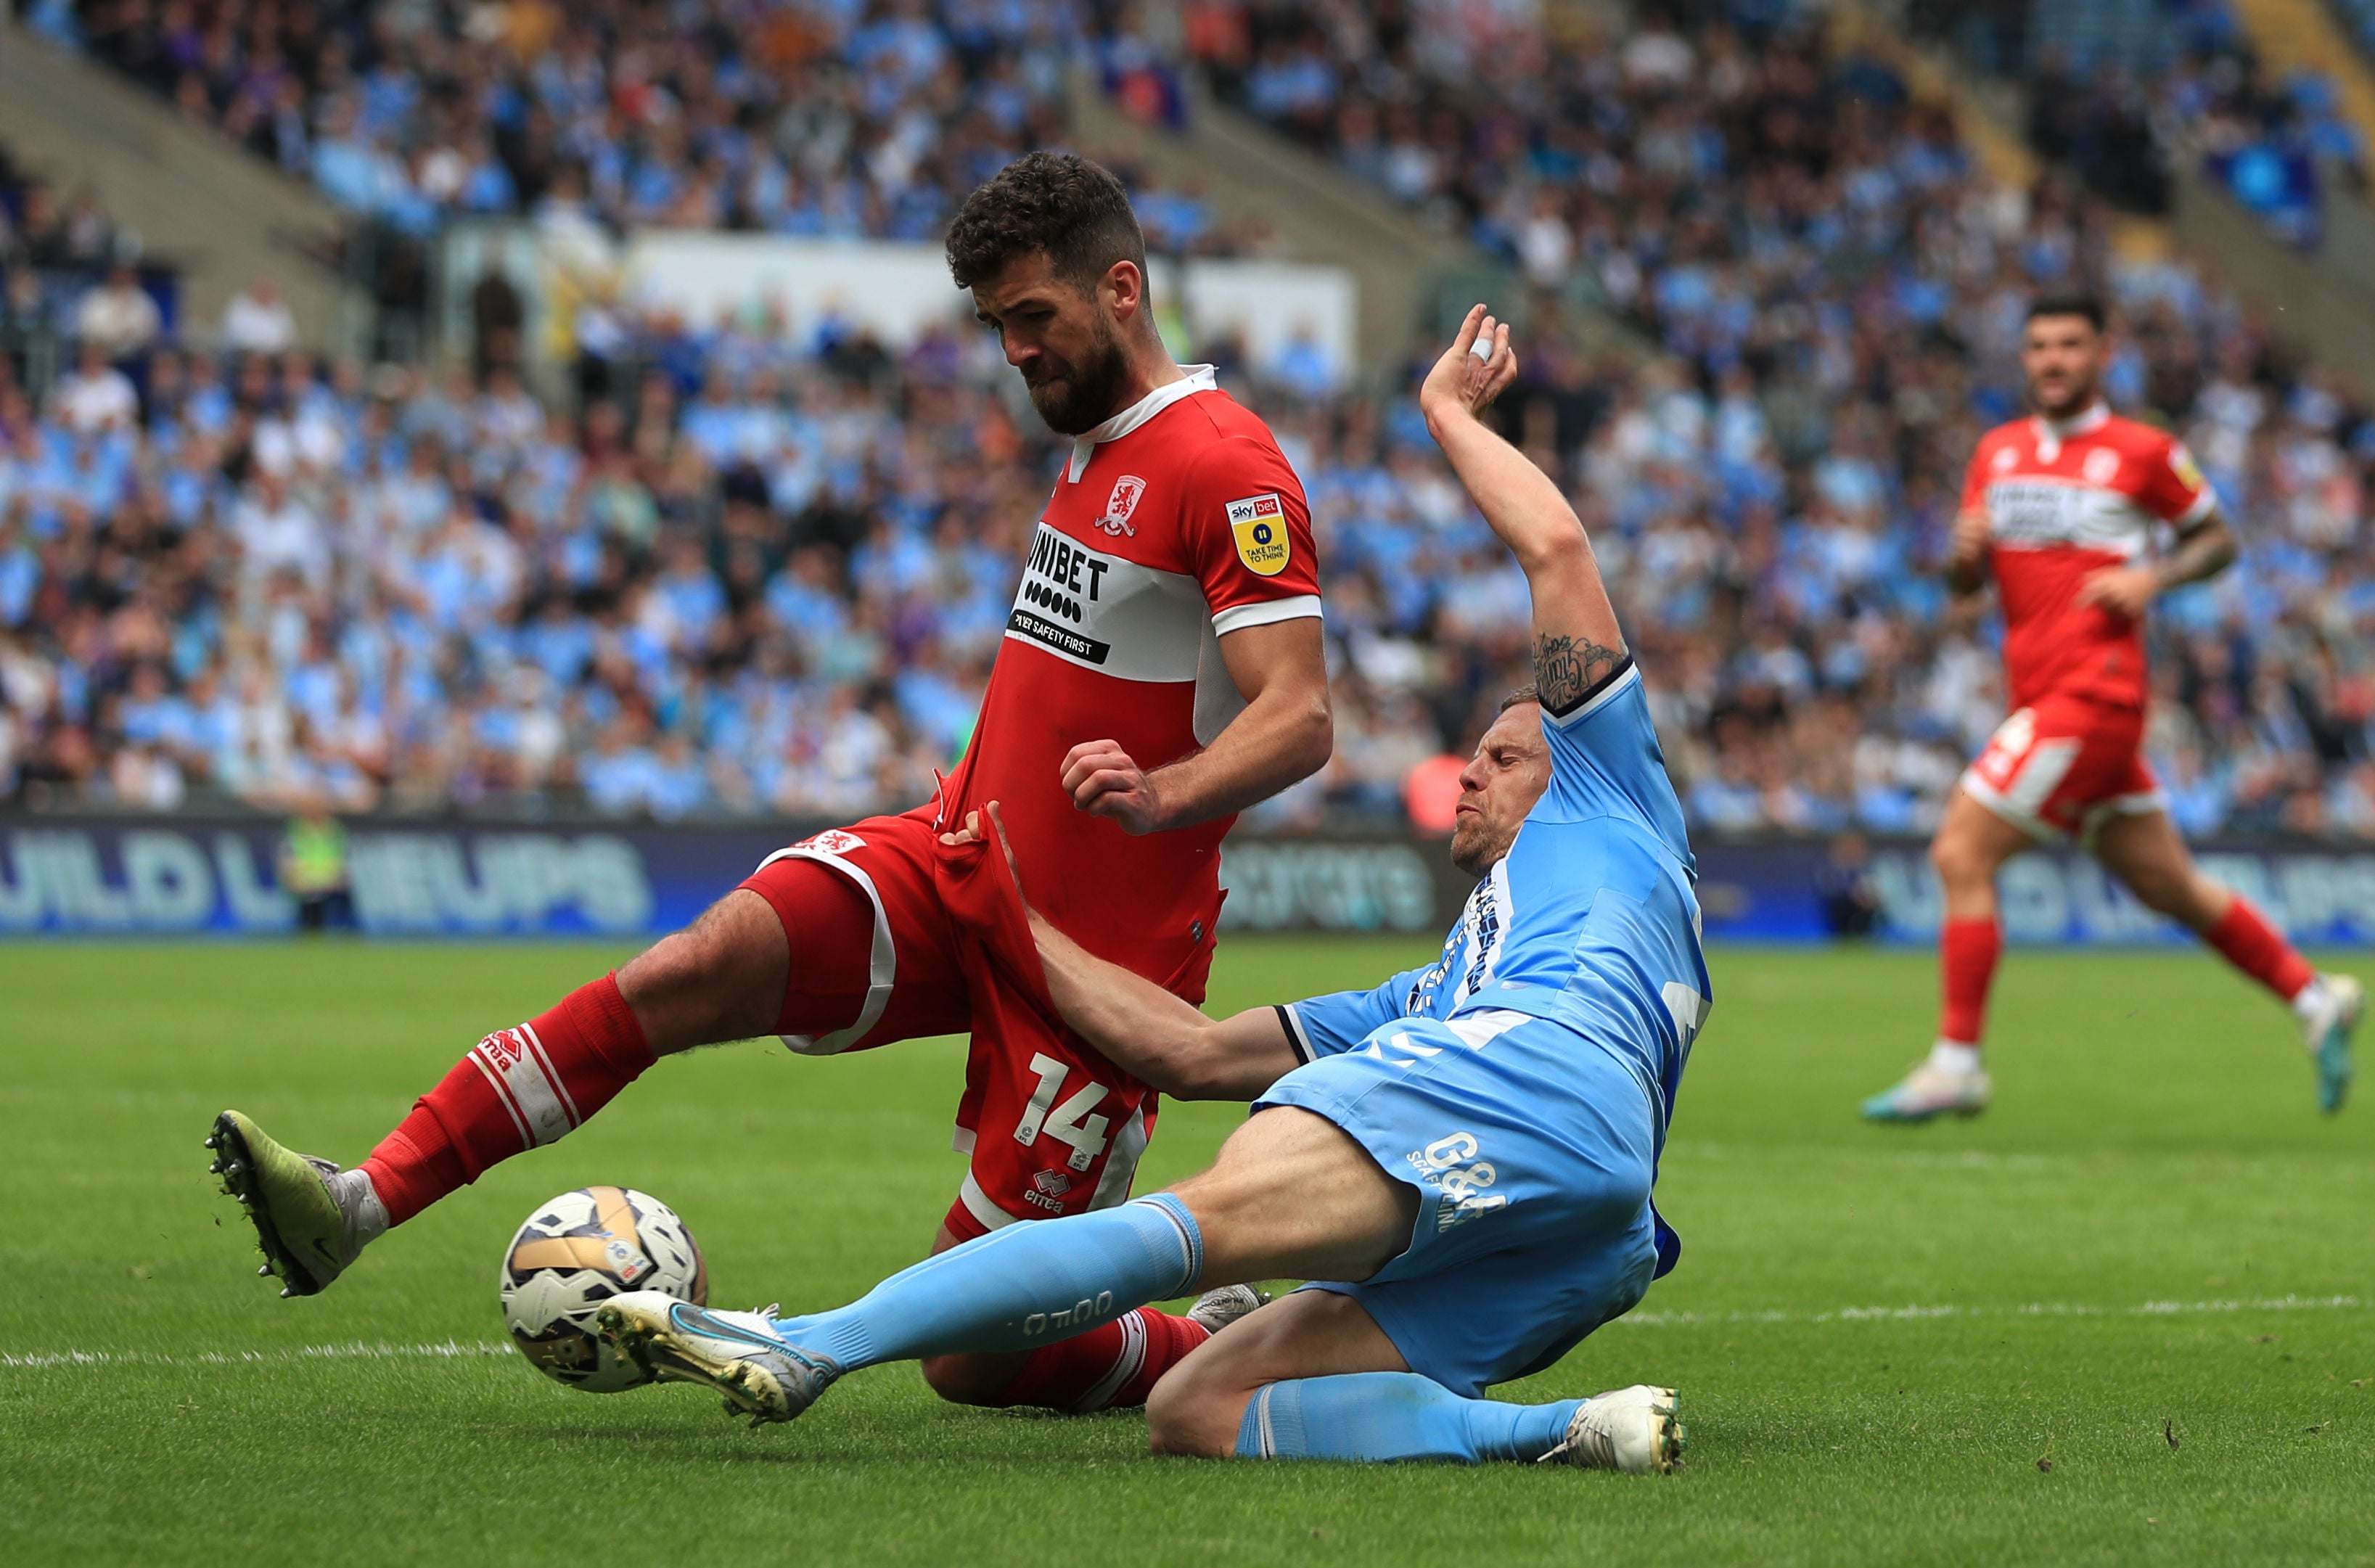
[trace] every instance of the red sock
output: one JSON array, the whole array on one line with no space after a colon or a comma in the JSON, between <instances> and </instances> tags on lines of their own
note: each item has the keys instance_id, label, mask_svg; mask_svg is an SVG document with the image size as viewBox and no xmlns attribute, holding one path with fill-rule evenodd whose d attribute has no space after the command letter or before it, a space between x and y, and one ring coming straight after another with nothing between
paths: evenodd
<instances>
[{"instance_id":1,"label":"red sock","mask_svg":"<svg viewBox=\"0 0 2375 1568\"><path fill-rule=\"evenodd\" d=\"M2316 978L2311 966L2247 899L2236 894L2225 914L2204 936L2204 940L2234 966L2288 1002Z\"/></svg>"},{"instance_id":2,"label":"red sock","mask_svg":"<svg viewBox=\"0 0 2375 1568\"><path fill-rule=\"evenodd\" d=\"M1946 1041L1976 1046L1980 1043L1989 990L2002 948L2002 935L1994 918L1981 919L1949 919L1942 924L1940 941L1943 1003L1938 1036Z\"/></svg>"},{"instance_id":3,"label":"red sock","mask_svg":"<svg viewBox=\"0 0 2375 1568\"><path fill-rule=\"evenodd\" d=\"M621 996L613 973L581 987L530 1022L489 1035L456 1065L362 1163L394 1225L402 1222L502 1160L560 1138L606 1104L655 1060L641 1025Z\"/></svg>"},{"instance_id":4,"label":"red sock","mask_svg":"<svg viewBox=\"0 0 2375 1568\"><path fill-rule=\"evenodd\" d=\"M1162 1375L1209 1338L1211 1331L1191 1319L1141 1308L1091 1331L1047 1346L1033 1353L1018 1374L994 1403L999 1407L1026 1406L1049 1408L1075 1414L1142 1405Z\"/></svg>"}]
</instances>

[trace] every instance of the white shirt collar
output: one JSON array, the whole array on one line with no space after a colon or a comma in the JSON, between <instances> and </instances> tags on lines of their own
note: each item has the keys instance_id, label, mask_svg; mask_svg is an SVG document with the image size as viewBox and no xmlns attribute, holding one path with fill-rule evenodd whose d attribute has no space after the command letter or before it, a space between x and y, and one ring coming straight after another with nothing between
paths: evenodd
<instances>
[{"instance_id":1,"label":"white shirt collar","mask_svg":"<svg viewBox=\"0 0 2375 1568\"><path fill-rule=\"evenodd\" d=\"M2040 413L2029 419L2038 430L2038 442L2045 442L2057 447L2074 435L2086 435L2092 430L2101 430L2105 420L2111 419L2111 405L2096 398L2086 409L2066 419L2047 419Z\"/></svg>"},{"instance_id":2,"label":"white shirt collar","mask_svg":"<svg viewBox=\"0 0 2375 1568\"><path fill-rule=\"evenodd\" d=\"M2042 416L2033 416L2032 422L2041 454L2049 462L2055 458L2062 442L2071 437L2088 433L2101 427L2111 417L2107 404L2099 399L2080 413L2066 419L2057 420Z\"/></svg>"},{"instance_id":3,"label":"white shirt collar","mask_svg":"<svg viewBox=\"0 0 2375 1568\"><path fill-rule=\"evenodd\" d=\"M1183 378L1156 387L1144 397L1076 438L1066 473L1067 483L1077 483L1082 476L1097 444L1127 435L1176 402L1198 393L1217 389L1217 378L1213 365L1182 365Z\"/></svg>"}]
</instances>

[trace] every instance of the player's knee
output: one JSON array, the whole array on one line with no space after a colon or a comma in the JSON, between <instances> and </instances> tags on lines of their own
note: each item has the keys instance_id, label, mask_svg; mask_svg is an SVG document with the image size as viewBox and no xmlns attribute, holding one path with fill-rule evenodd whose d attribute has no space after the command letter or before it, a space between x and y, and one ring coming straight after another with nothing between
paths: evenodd
<instances>
[{"instance_id":1,"label":"player's knee","mask_svg":"<svg viewBox=\"0 0 2375 1568\"><path fill-rule=\"evenodd\" d=\"M1987 881L1994 871L1967 835L1949 825L1942 828L1930 845L1929 855L1932 866L1943 883L1951 886Z\"/></svg>"},{"instance_id":2,"label":"player's knee","mask_svg":"<svg viewBox=\"0 0 2375 1568\"><path fill-rule=\"evenodd\" d=\"M692 926L661 939L620 971L620 990L644 1024L655 1050L660 1053L766 1032L779 1010L785 961L780 924L756 895L732 894L704 914Z\"/></svg>"},{"instance_id":3,"label":"player's knee","mask_svg":"<svg viewBox=\"0 0 2375 1568\"><path fill-rule=\"evenodd\" d=\"M1221 1389L1184 1366L1163 1378L1149 1396L1146 1409L1151 1451L1156 1454L1205 1457L1225 1457L1234 1454L1247 1391Z\"/></svg>"},{"instance_id":4,"label":"player's knee","mask_svg":"<svg viewBox=\"0 0 2375 1568\"><path fill-rule=\"evenodd\" d=\"M1000 1363L997 1358L961 1354L924 1358L920 1365L927 1385L942 1399L954 1404L996 1408L1005 1404L1001 1397L1013 1379L1012 1369Z\"/></svg>"}]
</instances>

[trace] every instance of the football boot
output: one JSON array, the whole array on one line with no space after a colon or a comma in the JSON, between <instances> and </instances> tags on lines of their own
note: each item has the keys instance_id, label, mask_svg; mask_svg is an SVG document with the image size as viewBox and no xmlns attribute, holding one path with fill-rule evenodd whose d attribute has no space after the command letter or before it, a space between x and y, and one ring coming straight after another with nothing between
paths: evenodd
<instances>
[{"instance_id":1,"label":"football boot","mask_svg":"<svg viewBox=\"0 0 2375 1568\"><path fill-rule=\"evenodd\" d=\"M363 1247L389 1228L387 1213L365 1173L285 1149L238 1111L225 1111L204 1143L216 1155L208 1170L221 1177L221 1192L239 1199L256 1232L258 1246L266 1260L258 1273L280 1278L282 1297L316 1295L354 1262Z\"/></svg>"},{"instance_id":2,"label":"football boot","mask_svg":"<svg viewBox=\"0 0 2375 1568\"><path fill-rule=\"evenodd\" d=\"M1681 1465L1687 1431L1677 1421L1678 1395L1672 1387L1636 1385L1585 1398L1571 1419L1564 1440L1537 1461L1634 1474L1671 1472Z\"/></svg>"},{"instance_id":3,"label":"football boot","mask_svg":"<svg viewBox=\"0 0 2375 1568\"><path fill-rule=\"evenodd\" d=\"M1926 1061L1911 1069L1898 1083L1861 1102L1861 1114L1867 1120L1890 1123L1921 1123L1946 1114L1966 1117L1976 1115L1986 1109L1991 1097L1991 1082L1983 1068L1963 1073L1942 1070Z\"/></svg>"},{"instance_id":4,"label":"football boot","mask_svg":"<svg viewBox=\"0 0 2375 1568\"><path fill-rule=\"evenodd\" d=\"M713 1311L655 1291L624 1292L603 1303L596 1315L597 1333L617 1352L658 1379L707 1384L723 1394L727 1412L750 1416L751 1426L790 1421L799 1415L840 1376L843 1369L830 1360L788 1345L775 1334L773 1313Z\"/></svg>"}]
</instances>

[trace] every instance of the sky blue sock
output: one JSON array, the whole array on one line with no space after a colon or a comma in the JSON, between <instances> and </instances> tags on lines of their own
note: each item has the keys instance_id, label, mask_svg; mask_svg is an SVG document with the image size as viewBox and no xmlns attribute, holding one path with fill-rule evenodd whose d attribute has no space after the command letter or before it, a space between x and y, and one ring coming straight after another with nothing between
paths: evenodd
<instances>
[{"instance_id":1,"label":"sky blue sock","mask_svg":"<svg viewBox=\"0 0 2375 1568\"><path fill-rule=\"evenodd\" d=\"M1185 1205L1169 1194L1157 1195L1079 1216L1016 1223L928 1259L887 1279L858 1302L835 1311L785 1321L777 1329L785 1342L830 1358L846 1371L887 1362L955 1352L1022 1350L1069 1337L1145 1303L1187 1292L1202 1270L1200 1233Z\"/></svg>"},{"instance_id":2,"label":"sky blue sock","mask_svg":"<svg viewBox=\"0 0 2375 1568\"><path fill-rule=\"evenodd\" d=\"M1279 1382L1263 1387L1247 1405L1235 1452L1240 1456L1356 1460L1533 1461L1560 1443L1580 1399L1528 1407L1461 1397L1414 1373L1367 1373Z\"/></svg>"}]
</instances>

